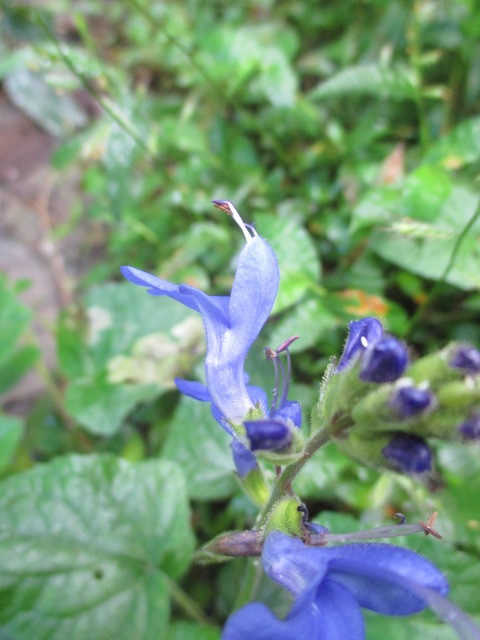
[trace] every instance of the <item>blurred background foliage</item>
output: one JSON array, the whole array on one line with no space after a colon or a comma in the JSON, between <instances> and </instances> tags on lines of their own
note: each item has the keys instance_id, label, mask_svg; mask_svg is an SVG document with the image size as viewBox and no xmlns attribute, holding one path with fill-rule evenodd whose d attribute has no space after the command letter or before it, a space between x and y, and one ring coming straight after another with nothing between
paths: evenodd
<instances>
[{"instance_id":1,"label":"blurred background foliage","mask_svg":"<svg viewBox=\"0 0 480 640\"><path fill-rule=\"evenodd\" d=\"M275 248L283 277L273 316L246 363L253 382L271 389L273 372L262 359L263 345L275 346L294 333L302 337L294 343L294 393L308 414L330 355L340 353L349 319L375 314L419 356L456 339L480 344L480 225L478 186L480 162L480 4L475 0L358 0L354 1L248 0L236 4L219 0L49 0L32 3L3 0L0 29L0 76L7 99L56 140L51 162L59 181L73 169L78 177L78 196L60 223L51 229L52 250L80 224L92 224L97 234L87 268L66 278L67 300L53 325L58 360L53 370L44 364L29 309L20 296L29 283L0 279L0 392L5 394L4 413L0 415L0 502L17 533L24 526L36 531L29 544L40 555L55 557L54 568L30 557L17 542L0 553L18 557L0 584L0 632L4 638L218 638L218 626L233 606L242 563L187 570L193 541L172 543L182 557L173 570L163 556L147 560L163 567L159 578L133 566L138 542L119 536L115 584L101 587L104 568L98 569L95 605L88 599L77 556L69 583L56 541L36 543L56 527L49 500L81 504L111 491L138 472L146 495L132 497L132 512L120 501L110 522L144 521L147 530L175 507L184 511L175 517L202 542L224 530L251 526L255 513L237 488L226 436L211 419L208 408L177 396L172 378L202 376L203 332L201 320L169 300L158 300L119 279L119 265L128 263L175 282L186 282L216 295L228 292L242 239L229 220L209 205L212 198L228 198ZM479 620L478 584L480 552L480 468L478 448L438 444L438 467L443 486L434 494L415 479L364 469L329 446L317 454L297 481L297 489L319 521L336 530L382 523L398 510L415 520L438 508L444 543L415 539L404 542L432 558L448 573L454 601ZM371 618L368 638L393 638L450 638L454 635L427 614L404 621ZM9 399L8 391L32 367L41 374L46 390L20 412ZM117 537L106 521L82 533L82 545L100 535ZM171 493L154 484L171 466L181 478ZM60 583L72 600L68 615L55 600ZM159 502L145 513L134 509L136 502L151 499L156 490ZM129 601L115 605L109 589L125 590ZM132 571L146 593L143 601L131 586ZM98 518L91 506L78 516L85 521ZM152 534L163 547L169 530ZM81 478L81 483L61 484L62 476ZM192 500L190 520L181 501ZM43 486L34 501L28 491ZM174 603L169 624L168 595ZM72 520L72 537L81 535Z\"/></svg>"}]
</instances>

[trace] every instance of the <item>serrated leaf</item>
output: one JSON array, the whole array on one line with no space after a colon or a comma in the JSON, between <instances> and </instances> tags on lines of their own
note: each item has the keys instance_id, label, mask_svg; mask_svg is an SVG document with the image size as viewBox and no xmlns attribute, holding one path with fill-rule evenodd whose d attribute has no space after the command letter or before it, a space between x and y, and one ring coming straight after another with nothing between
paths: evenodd
<instances>
[{"instance_id":1,"label":"serrated leaf","mask_svg":"<svg viewBox=\"0 0 480 640\"><path fill-rule=\"evenodd\" d=\"M193 545L184 480L180 469L172 462L153 460L134 465L110 456L93 455L64 457L8 479L1 484L0 507L2 518L0 533L0 583L1 599L0 622L2 630L19 640L84 640L88 638L156 640L166 634L169 610L168 597L168 582L182 573L190 561Z\"/></svg>"},{"instance_id":2,"label":"serrated leaf","mask_svg":"<svg viewBox=\"0 0 480 640\"><path fill-rule=\"evenodd\" d=\"M189 496L193 499L206 500L225 498L233 492L236 485L233 471L234 467L229 444L230 438L222 428L214 419L210 412L209 403L203 403L187 397L182 397L169 428L162 453L163 457L176 461L181 465L186 478Z\"/></svg>"},{"instance_id":3,"label":"serrated leaf","mask_svg":"<svg viewBox=\"0 0 480 640\"><path fill-rule=\"evenodd\" d=\"M265 214L256 217L257 228L260 234L267 239L274 249L278 260L280 271L280 286L272 313L277 313L296 303L310 289L317 285L321 276L321 264L314 244L311 238L299 222L295 220L275 217Z\"/></svg>"}]
</instances>

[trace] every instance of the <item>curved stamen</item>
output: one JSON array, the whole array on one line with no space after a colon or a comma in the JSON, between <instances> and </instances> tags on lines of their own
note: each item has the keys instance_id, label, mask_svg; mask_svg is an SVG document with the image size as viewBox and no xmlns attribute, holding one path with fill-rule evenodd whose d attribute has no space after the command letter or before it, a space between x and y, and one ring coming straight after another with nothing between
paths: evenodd
<instances>
[{"instance_id":1,"label":"curved stamen","mask_svg":"<svg viewBox=\"0 0 480 640\"><path fill-rule=\"evenodd\" d=\"M247 243L251 242L257 234L252 228L251 225L245 225L238 212L231 201L225 200L212 200L212 204L217 208L225 212L233 218L238 225L242 231L246 239ZM251 236L250 230L255 235Z\"/></svg>"},{"instance_id":2,"label":"curved stamen","mask_svg":"<svg viewBox=\"0 0 480 640\"><path fill-rule=\"evenodd\" d=\"M282 392L280 400L280 408L286 403L288 396L289 389L291 377L291 358L290 353L288 348L285 348L285 350L287 361L287 369L286 374L282 364L283 383L282 386Z\"/></svg>"}]
</instances>

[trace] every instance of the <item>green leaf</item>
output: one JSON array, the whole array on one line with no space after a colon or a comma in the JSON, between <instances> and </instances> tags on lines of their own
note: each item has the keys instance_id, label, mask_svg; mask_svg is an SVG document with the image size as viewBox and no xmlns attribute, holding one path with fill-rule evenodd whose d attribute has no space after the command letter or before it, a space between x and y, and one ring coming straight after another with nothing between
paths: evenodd
<instances>
[{"instance_id":1,"label":"green leaf","mask_svg":"<svg viewBox=\"0 0 480 640\"><path fill-rule=\"evenodd\" d=\"M412 73L406 68L398 66L394 67L375 64L363 64L357 66L349 67L340 71L323 82L310 93L311 98L322 98L339 97L353 95L366 95L381 99L388 99L399 100L414 99L416 95L416 89Z\"/></svg>"},{"instance_id":2,"label":"green leaf","mask_svg":"<svg viewBox=\"0 0 480 640\"><path fill-rule=\"evenodd\" d=\"M152 399L158 394L159 390L155 385L126 385L112 384L101 374L94 378L75 380L68 386L65 398L65 405L70 414L84 427L92 433L104 436L109 436L118 431L125 416L140 402Z\"/></svg>"},{"instance_id":3,"label":"green leaf","mask_svg":"<svg viewBox=\"0 0 480 640\"><path fill-rule=\"evenodd\" d=\"M68 94L58 92L50 86L41 74L25 69L18 69L8 74L4 81L4 87L11 101L38 124L52 135L59 138L69 135L74 131L86 125L88 120L85 113Z\"/></svg>"},{"instance_id":4,"label":"green leaf","mask_svg":"<svg viewBox=\"0 0 480 640\"><path fill-rule=\"evenodd\" d=\"M176 621L170 625L166 639L167 640L220 640L220 629L202 624L184 621Z\"/></svg>"},{"instance_id":5,"label":"green leaf","mask_svg":"<svg viewBox=\"0 0 480 640\"><path fill-rule=\"evenodd\" d=\"M234 466L229 445L230 437L214 419L211 414L209 403L203 403L187 397L182 397L169 428L162 453L163 457L176 461L181 465L187 481L188 494L192 499L203 500L210 500L224 498L230 495L234 491L236 484L233 471Z\"/></svg>"},{"instance_id":6,"label":"green leaf","mask_svg":"<svg viewBox=\"0 0 480 640\"><path fill-rule=\"evenodd\" d=\"M21 419L13 416L0 415L0 472L10 465L12 461L23 434L23 423Z\"/></svg>"},{"instance_id":7,"label":"green leaf","mask_svg":"<svg viewBox=\"0 0 480 640\"><path fill-rule=\"evenodd\" d=\"M429 165L422 165L410 174L404 184L402 196L402 213L407 216L417 220L428 222L434 222L438 217L452 190L452 182L449 174L445 171L437 167Z\"/></svg>"},{"instance_id":8,"label":"green leaf","mask_svg":"<svg viewBox=\"0 0 480 640\"><path fill-rule=\"evenodd\" d=\"M114 638L118 640L155 640L166 635L169 610L168 581L181 575L189 563L193 548L193 539L189 524L189 512L181 470L172 462L153 460L134 465L110 456L65 456L2 482L0 497L1 522L0 535L0 581L1 599L0 623L3 632L9 633L17 640L83 640L87 638Z\"/></svg>"},{"instance_id":9,"label":"green leaf","mask_svg":"<svg viewBox=\"0 0 480 640\"><path fill-rule=\"evenodd\" d=\"M105 366L110 359L117 355L126 353L139 338L156 333L163 333L170 337L175 334L175 329L184 319L199 316L179 303L164 296L158 297L147 294L145 289L126 282L118 284L109 284L93 288L87 295L86 300L89 328L88 344L93 366L99 368Z\"/></svg>"},{"instance_id":10,"label":"green leaf","mask_svg":"<svg viewBox=\"0 0 480 640\"><path fill-rule=\"evenodd\" d=\"M440 279L444 273L456 244L458 236L476 211L478 200L477 194L460 184L455 184L433 223L420 233L417 225L425 223L416 223L412 225L392 227L388 230L375 230L370 237L370 248L384 259L415 273L434 280ZM478 238L480 231L480 221L477 220L462 241L453 265L446 277L446 281L464 290L474 289L480 287L480 245Z\"/></svg>"},{"instance_id":11,"label":"green leaf","mask_svg":"<svg viewBox=\"0 0 480 640\"><path fill-rule=\"evenodd\" d=\"M467 164L477 161L480 157L480 117L475 117L460 123L449 133L441 138L430 146L425 157L425 161L431 163L437 163L447 168L455 169Z\"/></svg>"},{"instance_id":12,"label":"green leaf","mask_svg":"<svg viewBox=\"0 0 480 640\"><path fill-rule=\"evenodd\" d=\"M4 277L0 277L0 366L4 363L11 357L15 350L16 343L27 327L31 318L31 312L22 304L19 301Z\"/></svg>"},{"instance_id":13,"label":"green leaf","mask_svg":"<svg viewBox=\"0 0 480 640\"><path fill-rule=\"evenodd\" d=\"M279 218L266 214L256 216L258 232L269 241L275 251L278 261L281 275L278 295L272 313L277 313L294 304L309 290L317 286L321 275L321 267L318 255L312 239L299 222L293 219Z\"/></svg>"},{"instance_id":14,"label":"green leaf","mask_svg":"<svg viewBox=\"0 0 480 640\"><path fill-rule=\"evenodd\" d=\"M17 349L10 357L7 361L3 362L0 368L0 394L4 393L12 386L28 371L38 358L39 350L36 346L31 345L27 345Z\"/></svg>"}]
</instances>

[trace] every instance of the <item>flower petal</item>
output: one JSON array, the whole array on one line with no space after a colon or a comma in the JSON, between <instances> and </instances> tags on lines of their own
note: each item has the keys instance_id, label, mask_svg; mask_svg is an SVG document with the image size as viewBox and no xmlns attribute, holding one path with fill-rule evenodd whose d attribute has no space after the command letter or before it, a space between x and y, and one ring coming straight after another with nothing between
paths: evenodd
<instances>
[{"instance_id":1,"label":"flower petal","mask_svg":"<svg viewBox=\"0 0 480 640\"><path fill-rule=\"evenodd\" d=\"M346 344L342 355L336 370L338 372L346 368L356 356L363 352L368 346L381 338L383 334L383 327L379 320L372 317L368 317L359 320L350 322L349 327L349 332Z\"/></svg>"},{"instance_id":2,"label":"flower petal","mask_svg":"<svg viewBox=\"0 0 480 640\"><path fill-rule=\"evenodd\" d=\"M325 552L330 556L328 577L349 589L356 598L361 606L386 615L409 615L425 608L428 604L416 595L416 585L432 590L444 595L448 592L448 583L440 570L422 556L414 552L394 545L371 543L367 544L355 544L319 550Z\"/></svg>"},{"instance_id":3,"label":"flower petal","mask_svg":"<svg viewBox=\"0 0 480 640\"><path fill-rule=\"evenodd\" d=\"M237 438L233 437L230 444L232 452L234 463L240 478L244 478L251 471L258 467L257 461L255 455L240 442Z\"/></svg>"},{"instance_id":4,"label":"flower petal","mask_svg":"<svg viewBox=\"0 0 480 640\"><path fill-rule=\"evenodd\" d=\"M325 581L318 591L316 584L306 593L296 601L291 611L284 620L279 620L264 604L252 603L234 613L228 620L222 635L222 640L287 640L357 640L364 639L364 624L360 609L354 598L345 588L331 581Z\"/></svg>"},{"instance_id":5,"label":"flower petal","mask_svg":"<svg viewBox=\"0 0 480 640\"><path fill-rule=\"evenodd\" d=\"M203 384L197 381L189 381L184 379L178 378L174 379L175 384L181 393L197 400L204 402L210 402L211 400L207 387Z\"/></svg>"},{"instance_id":6,"label":"flower petal","mask_svg":"<svg viewBox=\"0 0 480 640\"><path fill-rule=\"evenodd\" d=\"M284 422L276 420L265 420L246 421L243 423L246 429L246 435L250 442L251 451L260 450L281 451L291 443L292 435L290 428Z\"/></svg>"}]
</instances>

